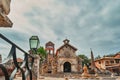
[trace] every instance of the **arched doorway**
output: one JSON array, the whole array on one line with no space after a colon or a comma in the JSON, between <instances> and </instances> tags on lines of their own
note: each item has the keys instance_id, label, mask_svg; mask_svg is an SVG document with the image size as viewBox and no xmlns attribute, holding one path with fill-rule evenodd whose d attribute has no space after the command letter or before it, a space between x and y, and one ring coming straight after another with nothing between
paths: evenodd
<instances>
[{"instance_id":1,"label":"arched doorway","mask_svg":"<svg viewBox=\"0 0 120 80\"><path fill-rule=\"evenodd\" d=\"M64 65L64 72L71 72L71 64L69 62L65 62Z\"/></svg>"}]
</instances>

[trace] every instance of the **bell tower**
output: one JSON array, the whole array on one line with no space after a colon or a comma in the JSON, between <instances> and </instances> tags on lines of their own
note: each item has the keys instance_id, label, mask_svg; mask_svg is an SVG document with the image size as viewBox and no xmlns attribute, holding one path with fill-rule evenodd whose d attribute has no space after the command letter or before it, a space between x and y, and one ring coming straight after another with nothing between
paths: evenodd
<instances>
[{"instance_id":1,"label":"bell tower","mask_svg":"<svg viewBox=\"0 0 120 80\"><path fill-rule=\"evenodd\" d=\"M48 54L50 54L54 55L54 42L53 44L50 40L47 44L46 42L45 49Z\"/></svg>"},{"instance_id":2,"label":"bell tower","mask_svg":"<svg viewBox=\"0 0 120 80\"><path fill-rule=\"evenodd\" d=\"M69 44L70 40L66 39L62 41L65 43L63 44Z\"/></svg>"},{"instance_id":3,"label":"bell tower","mask_svg":"<svg viewBox=\"0 0 120 80\"><path fill-rule=\"evenodd\" d=\"M47 63L48 69L48 73L51 73L52 71L52 64L54 57L54 42L53 44L50 40L47 44L46 42L45 49L47 53Z\"/></svg>"}]
</instances>

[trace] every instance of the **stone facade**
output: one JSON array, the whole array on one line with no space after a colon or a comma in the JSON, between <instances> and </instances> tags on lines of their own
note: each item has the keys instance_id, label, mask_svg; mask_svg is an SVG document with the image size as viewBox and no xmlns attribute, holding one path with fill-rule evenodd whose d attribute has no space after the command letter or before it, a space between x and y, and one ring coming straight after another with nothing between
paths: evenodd
<instances>
[{"instance_id":1,"label":"stone facade","mask_svg":"<svg viewBox=\"0 0 120 80\"><path fill-rule=\"evenodd\" d=\"M54 51L54 44L50 41L47 43L46 44L45 49L46 47L47 54L47 58L45 62L43 63L42 68L45 68L44 70L46 71L44 72L42 70L42 73L51 73L53 74L57 73L70 72L80 72L80 69L82 69L82 60L78 57L76 55L77 48L76 48L69 44L69 40L67 39L66 38L63 42L65 43L57 49L55 54Z\"/></svg>"},{"instance_id":2,"label":"stone facade","mask_svg":"<svg viewBox=\"0 0 120 80\"><path fill-rule=\"evenodd\" d=\"M120 72L120 52L111 57L105 57L98 59L93 62L95 62L95 66L102 72L106 71L104 70L109 70L110 72L114 72L118 74L119 76L120 74L119 75Z\"/></svg>"},{"instance_id":3,"label":"stone facade","mask_svg":"<svg viewBox=\"0 0 120 80\"><path fill-rule=\"evenodd\" d=\"M81 68L78 68L83 66L81 66L82 62L80 58L79 60L78 57L77 58L75 51L76 53L77 49L71 45L70 46L69 41L70 40L66 39L63 41L64 43L61 47L57 49L57 60L58 64L57 68L58 72L79 72L80 70L79 69Z\"/></svg>"}]
</instances>

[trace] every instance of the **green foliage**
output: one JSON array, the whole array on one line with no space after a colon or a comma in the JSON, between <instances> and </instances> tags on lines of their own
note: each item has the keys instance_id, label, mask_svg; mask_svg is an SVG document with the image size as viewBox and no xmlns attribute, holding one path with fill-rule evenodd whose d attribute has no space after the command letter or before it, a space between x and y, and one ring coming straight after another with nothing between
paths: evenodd
<instances>
[{"instance_id":1,"label":"green foliage","mask_svg":"<svg viewBox=\"0 0 120 80\"><path fill-rule=\"evenodd\" d=\"M86 64L87 66L90 62L90 60L86 55L82 54L81 55L77 55L82 59L83 59L83 61L82 65Z\"/></svg>"},{"instance_id":2,"label":"green foliage","mask_svg":"<svg viewBox=\"0 0 120 80\"><path fill-rule=\"evenodd\" d=\"M104 55L103 57L112 57L116 54L106 54L108 55Z\"/></svg>"},{"instance_id":3,"label":"green foliage","mask_svg":"<svg viewBox=\"0 0 120 80\"><path fill-rule=\"evenodd\" d=\"M46 52L44 48L42 47L41 47L37 49L37 54L42 56L45 57L46 57Z\"/></svg>"},{"instance_id":4,"label":"green foliage","mask_svg":"<svg viewBox=\"0 0 120 80\"><path fill-rule=\"evenodd\" d=\"M37 49L37 53L40 57L42 62L44 59L45 59L47 54L44 48L45 47L41 47Z\"/></svg>"},{"instance_id":5,"label":"green foliage","mask_svg":"<svg viewBox=\"0 0 120 80\"><path fill-rule=\"evenodd\" d=\"M102 57L99 55L94 59L100 59Z\"/></svg>"}]
</instances>

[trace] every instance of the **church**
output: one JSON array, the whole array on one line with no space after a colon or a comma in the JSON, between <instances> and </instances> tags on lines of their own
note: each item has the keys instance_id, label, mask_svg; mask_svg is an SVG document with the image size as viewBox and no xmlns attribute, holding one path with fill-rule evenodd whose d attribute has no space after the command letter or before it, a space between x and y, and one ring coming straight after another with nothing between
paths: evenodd
<instances>
[{"instance_id":1,"label":"church","mask_svg":"<svg viewBox=\"0 0 120 80\"><path fill-rule=\"evenodd\" d=\"M43 71L41 72L43 73L54 73L52 74L59 73L69 72L67 73L72 72L80 72L80 71L82 68L82 59L79 58L76 54L77 48L76 48L70 44L70 40L66 39L62 41L64 42L55 52L55 45L54 43L50 41L45 44L45 49L47 53L47 57L46 62L45 61L42 65L42 70L45 70Z\"/></svg>"}]
</instances>

